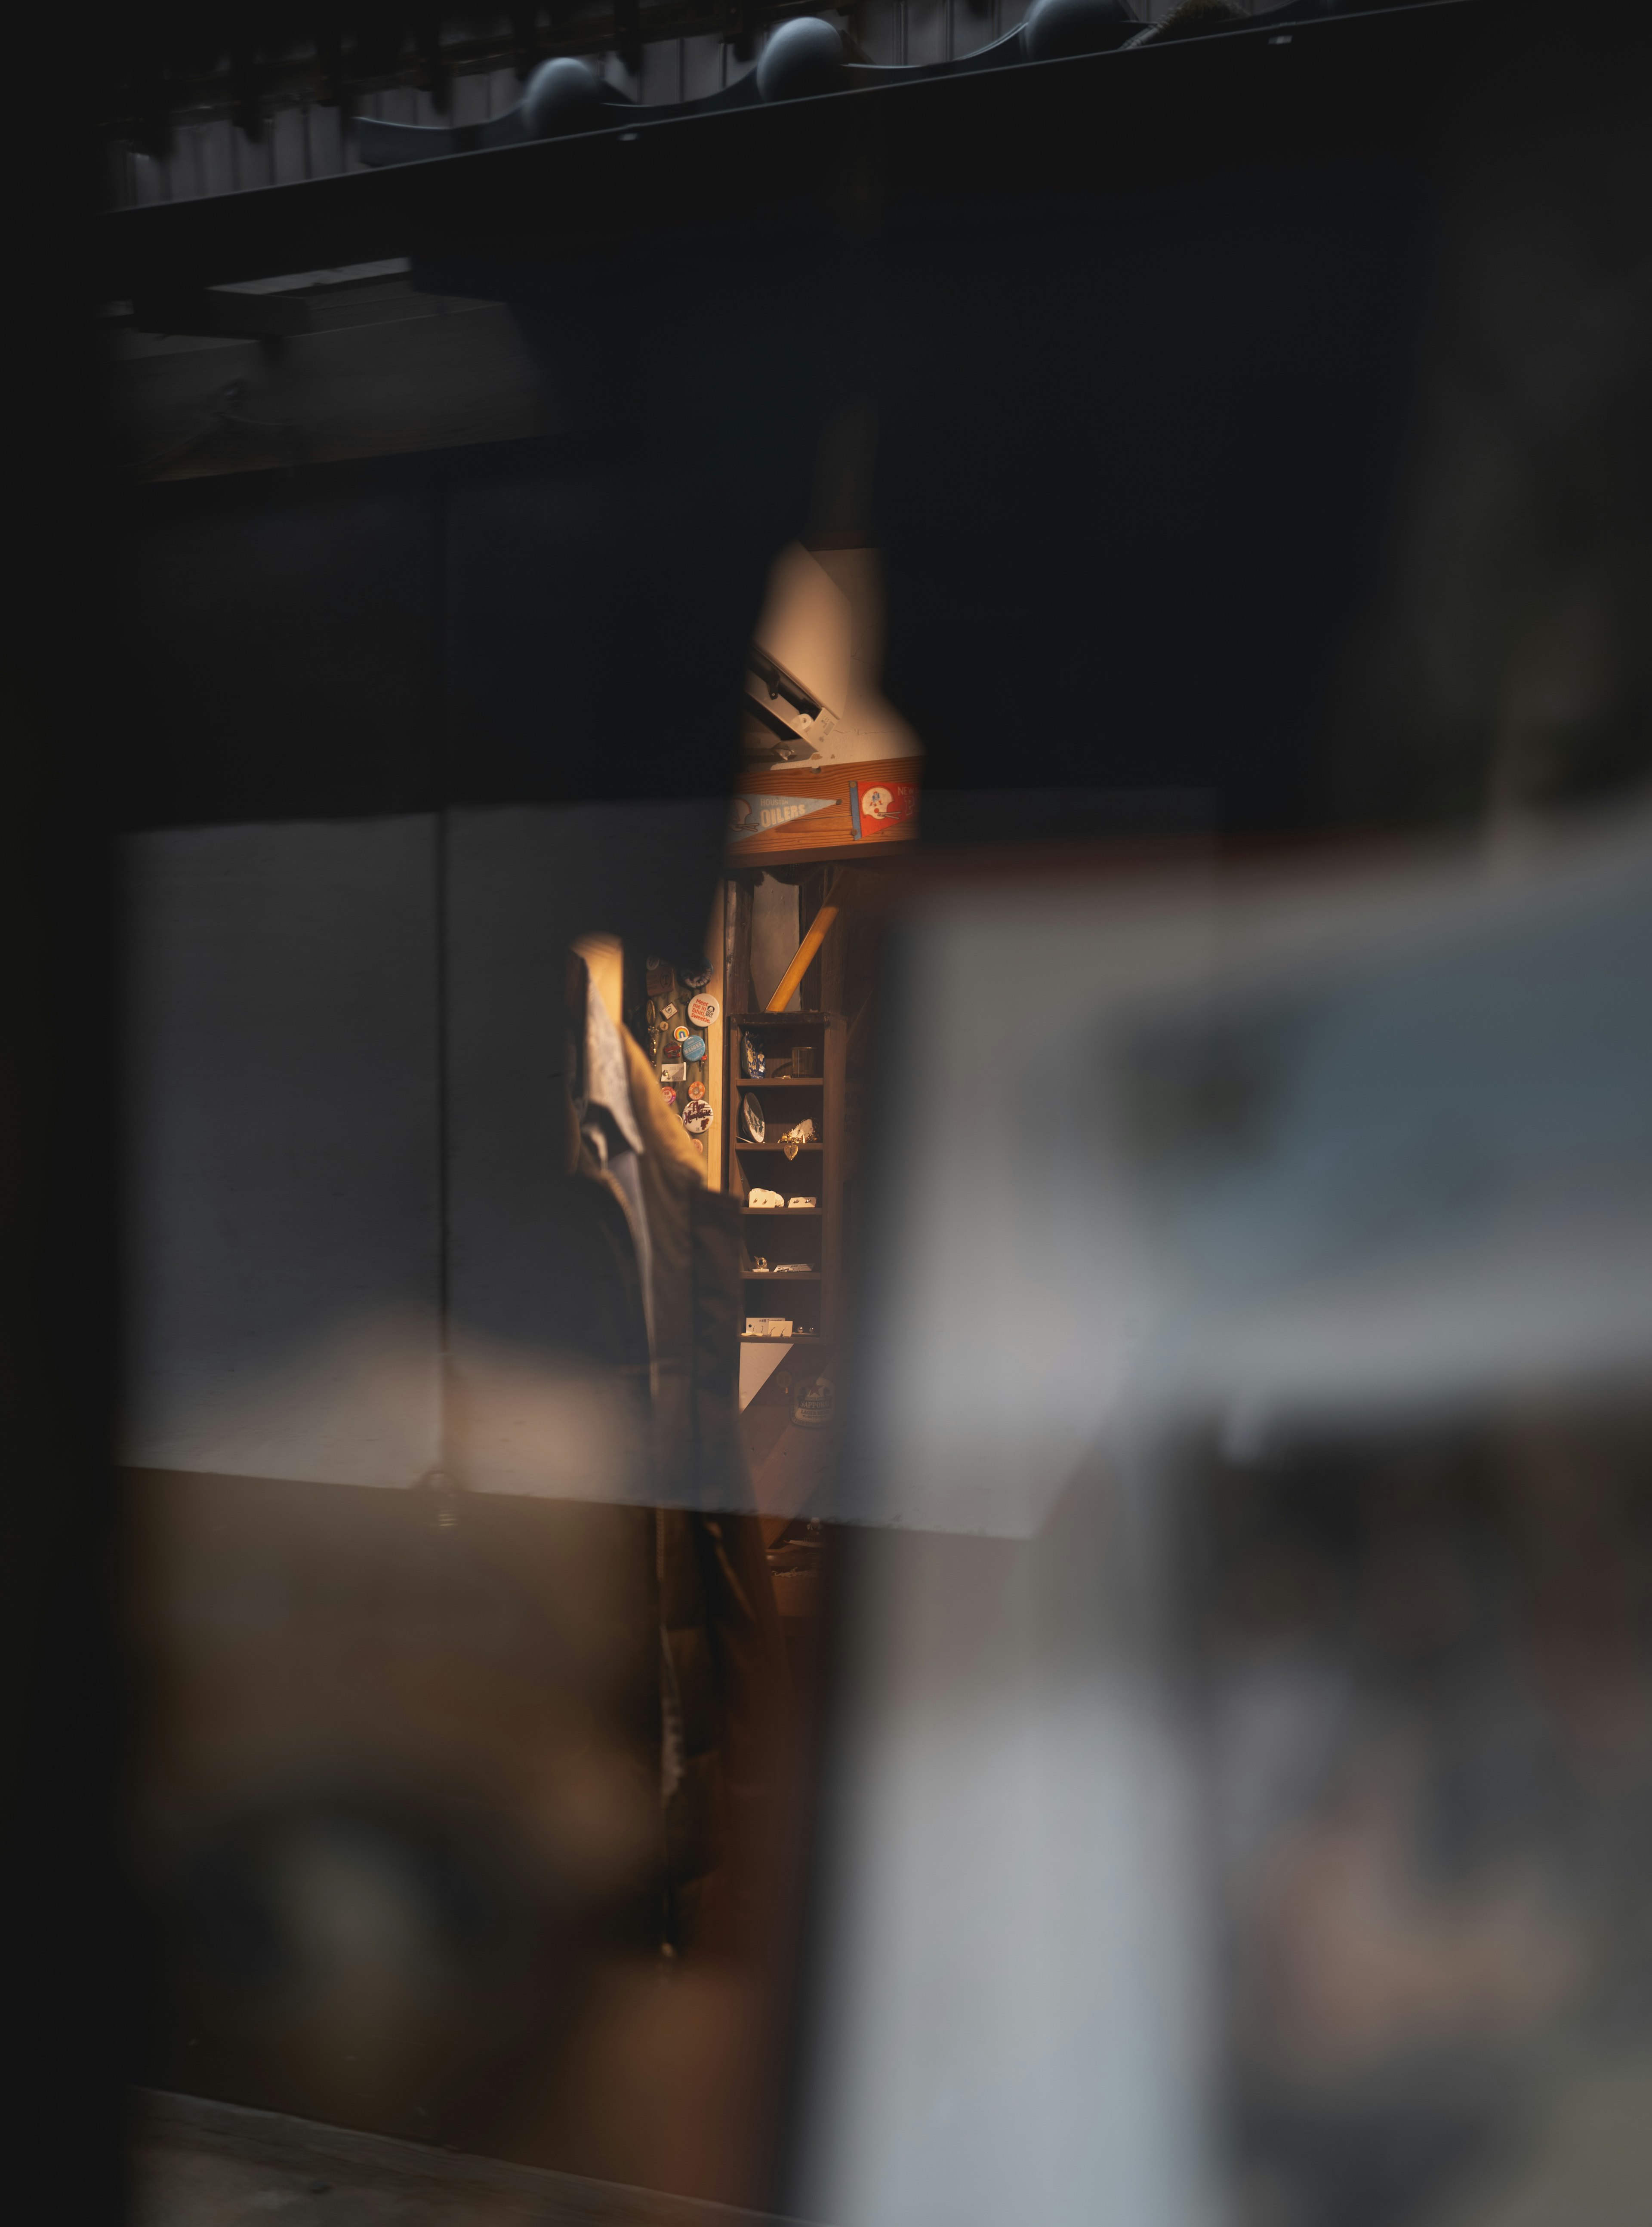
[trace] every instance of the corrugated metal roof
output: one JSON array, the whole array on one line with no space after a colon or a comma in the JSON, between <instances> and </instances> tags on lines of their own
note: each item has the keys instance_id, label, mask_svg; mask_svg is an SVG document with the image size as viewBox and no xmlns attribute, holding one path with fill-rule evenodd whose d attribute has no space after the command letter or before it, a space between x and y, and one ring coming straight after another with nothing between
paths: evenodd
<instances>
[{"instance_id":1,"label":"corrugated metal roof","mask_svg":"<svg viewBox=\"0 0 1652 2227\"><path fill-rule=\"evenodd\" d=\"M362 168L354 147L354 116L412 124L478 124L506 112L520 100L523 80L511 59L508 26L488 41L467 22L453 39L441 105L429 86L430 64L409 46L397 69L374 84L350 83L328 80L314 48L299 45L258 65L264 88L253 102L257 135L246 129L246 63L226 58L193 80L169 79L180 105L166 107L167 131L158 127L156 80L144 98L132 77L108 148L111 201L118 208L193 199L338 175ZM754 68L774 26L739 37L740 0L711 10L692 0L660 0L642 13L641 68L631 73L615 43L616 12L587 12L588 37L577 14L558 22L553 51L580 53L609 80L647 105L696 99L731 83ZM880 64L929 65L966 54L1012 30L1026 15L1029 0L866 0L850 15L819 10L848 28L868 60ZM721 21L724 27L648 38L650 23L671 18ZM1163 19L1174 0L1133 0L1143 22ZM793 6L764 10L777 21L802 11ZM1246 0L1255 13L1267 13L1275 0Z\"/></svg>"}]
</instances>

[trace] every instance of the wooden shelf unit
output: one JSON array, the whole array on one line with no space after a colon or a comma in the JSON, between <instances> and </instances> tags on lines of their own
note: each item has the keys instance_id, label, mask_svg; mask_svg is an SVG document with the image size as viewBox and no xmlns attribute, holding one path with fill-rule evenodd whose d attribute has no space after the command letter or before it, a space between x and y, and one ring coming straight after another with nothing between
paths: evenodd
<instances>
[{"instance_id":1,"label":"wooden shelf unit","mask_svg":"<svg viewBox=\"0 0 1652 2227\"><path fill-rule=\"evenodd\" d=\"M841 1262L844 1094L846 1034L843 1016L834 1011L725 1015L726 1185L741 1202L745 1235L742 1318L775 1316L807 1321L810 1327L788 1340L742 1337L742 1343L828 1343L839 1332ZM740 1072L742 1048L749 1031L762 1036L768 1056L786 1059L799 1044L813 1050L817 1071L813 1076L747 1077ZM811 1209L752 1208L746 1202L754 1188L813 1196L819 1203ZM762 1101L766 1128L765 1143L755 1145L740 1133L741 1108L748 1094ZM817 1140L788 1159L777 1141L781 1132L806 1118L813 1120ZM807 1263L807 1272L783 1274L751 1269L749 1261L759 1255ZM796 1224L794 1241L778 1254L786 1223ZM795 1305L784 1303L788 1286L796 1286Z\"/></svg>"}]
</instances>

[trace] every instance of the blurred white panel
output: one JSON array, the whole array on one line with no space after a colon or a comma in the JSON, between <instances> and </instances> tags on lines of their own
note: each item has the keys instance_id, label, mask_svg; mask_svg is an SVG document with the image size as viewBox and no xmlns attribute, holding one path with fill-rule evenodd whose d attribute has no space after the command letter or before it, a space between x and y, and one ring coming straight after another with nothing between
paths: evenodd
<instances>
[{"instance_id":1,"label":"blurred white panel","mask_svg":"<svg viewBox=\"0 0 1652 2227\"><path fill-rule=\"evenodd\" d=\"M865 1276L866 1311L858 1323L859 1394L848 1415L858 1449L839 1472L829 1513L832 1519L1025 1537L1035 1534L1095 1438L1147 1313L1108 1217L1117 1210L1106 1198L1068 1199L1052 1240L1050 1203L1088 1173L1073 1131L1082 1119L1061 1105L1053 1061L1073 1031L1157 973L1197 980L1210 964L1216 927L1211 886L1190 877L1153 903L1101 890L1047 897L988 889L940 900L912 916L895 965L895 995L879 1044L884 1118L877 1132L876 1242Z\"/></svg>"},{"instance_id":2,"label":"blurred white panel","mask_svg":"<svg viewBox=\"0 0 1652 2227\"><path fill-rule=\"evenodd\" d=\"M1211 2227L1218 2217L1212 2079L1214 2032L1193 1775L1181 1729L1151 1683L1139 1643L1107 1594L1107 1573L1133 1559L1097 1496L1086 1495L1048 1546L896 1533L866 1541L851 1567L852 1688L843 1701L826 1857L804 2133L790 2209L845 2227Z\"/></svg>"},{"instance_id":3,"label":"blurred white panel","mask_svg":"<svg viewBox=\"0 0 1652 2227\"><path fill-rule=\"evenodd\" d=\"M890 1094L858 1408L864 1444L837 1481L834 1518L1029 1537L1036 1532L1126 1387L1156 1408L1201 1402L1442 1402L1544 1372L1622 1374L1652 1346L1652 836L1641 824L1608 835L1570 830L1518 854L1464 847L1352 865L1253 867L1058 897L992 890L941 899L913 916L900 967L900 1024L887 1033Z\"/></svg>"},{"instance_id":4,"label":"blurred white panel","mask_svg":"<svg viewBox=\"0 0 1652 2227\"><path fill-rule=\"evenodd\" d=\"M438 1461L438 1167L436 856L433 820L412 816L362 823L249 826L160 832L130 839L126 871L127 1402L123 1458L136 1465L384 1486L409 1485Z\"/></svg>"}]
</instances>

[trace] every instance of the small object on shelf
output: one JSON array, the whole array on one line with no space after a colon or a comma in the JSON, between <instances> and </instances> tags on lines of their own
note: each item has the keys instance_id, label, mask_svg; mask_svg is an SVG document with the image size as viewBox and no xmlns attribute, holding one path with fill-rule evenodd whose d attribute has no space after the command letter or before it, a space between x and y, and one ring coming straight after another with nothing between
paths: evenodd
<instances>
[{"instance_id":1,"label":"small object on shelf","mask_svg":"<svg viewBox=\"0 0 1652 2227\"><path fill-rule=\"evenodd\" d=\"M791 1209L814 1209L817 1206L817 1199L813 1196L798 1196L788 1198L786 1203L788 1208Z\"/></svg>"},{"instance_id":2,"label":"small object on shelf","mask_svg":"<svg viewBox=\"0 0 1652 2227\"><path fill-rule=\"evenodd\" d=\"M741 1039L741 1072L747 1078L762 1078L767 1071L763 1037L756 1032L748 1030L743 1032Z\"/></svg>"},{"instance_id":3,"label":"small object on shelf","mask_svg":"<svg viewBox=\"0 0 1652 2227\"><path fill-rule=\"evenodd\" d=\"M749 1273L756 1274L771 1273L766 1256L756 1255L753 1259Z\"/></svg>"},{"instance_id":4,"label":"small object on shelf","mask_svg":"<svg viewBox=\"0 0 1652 2227\"><path fill-rule=\"evenodd\" d=\"M794 1126L783 1133L781 1142L781 1149L788 1160L795 1158L800 1148L806 1144L817 1142L813 1120L806 1119Z\"/></svg>"},{"instance_id":5,"label":"small object on shelf","mask_svg":"<svg viewBox=\"0 0 1652 2227\"><path fill-rule=\"evenodd\" d=\"M766 1126L761 1101L754 1094L747 1094L743 1096L741 1109L741 1127L748 1140L756 1145L763 1145L766 1136Z\"/></svg>"},{"instance_id":6,"label":"small object on shelf","mask_svg":"<svg viewBox=\"0 0 1652 2227\"><path fill-rule=\"evenodd\" d=\"M814 1072L814 1050L813 1046L799 1045L794 1047L791 1056L791 1072L794 1078L813 1078Z\"/></svg>"},{"instance_id":7,"label":"small object on shelf","mask_svg":"<svg viewBox=\"0 0 1652 2227\"><path fill-rule=\"evenodd\" d=\"M783 1262L775 1265L772 1272L775 1275L798 1274L807 1274L814 1273L808 1262Z\"/></svg>"},{"instance_id":8,"label":"small object on shelf","mask_svg":"<svg viewBox=\"0 0 1652 2227\"><path fill-rule=\"evenodd\" d=\"M807 1427L820 1427L830 1424L835 1416L835 1389L831 1379L823 1375L810 1380L804 1380L800 1386L793 1408L793 1420L795 1424Z\"/></svg>"},{"instance_id":9,"label":"small object on shelf","mask_svg":"<svg viewBox=\"0 0 1652 2227\"><path fill-rule=\"evenodd\" d=\"M753 1189L749 1195L747 1204L754 1209L773 1210L781 1208L784 1203L780 1193L760 1187Z\"/></svg>"},{"instance_id":10,"label":"small object on shelf","mask_svg":"<svg viewBox=\"0 0 1652 2227\"><path fill-rule=\"evenodd\" d=\"M746 1321L745 1335L749 1337L765 1338L792 1338L794 1332L791 1319L774 1317L749 1317Z\"/></svg>"}]
</instances>

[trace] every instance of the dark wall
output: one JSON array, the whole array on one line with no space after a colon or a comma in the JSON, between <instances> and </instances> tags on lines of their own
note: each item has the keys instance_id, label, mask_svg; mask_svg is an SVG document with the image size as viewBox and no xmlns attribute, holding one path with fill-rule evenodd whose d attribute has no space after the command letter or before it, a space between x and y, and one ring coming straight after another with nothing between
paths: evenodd
<instances>
[{"instance_id":1,"label":"dark wall","mask_svg":"<svg viewBox=\"0 0 1652 2227\"><path fill-rule=\"evenodd\" d=\"M295 474L255 473L175 484L143 495L130 524L125 607L135 699L117 769L126 824L156 826L430 810L437 801L440 692L441 460L419 457Z\"/></svg>"}]
</instances>

